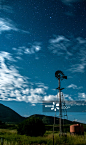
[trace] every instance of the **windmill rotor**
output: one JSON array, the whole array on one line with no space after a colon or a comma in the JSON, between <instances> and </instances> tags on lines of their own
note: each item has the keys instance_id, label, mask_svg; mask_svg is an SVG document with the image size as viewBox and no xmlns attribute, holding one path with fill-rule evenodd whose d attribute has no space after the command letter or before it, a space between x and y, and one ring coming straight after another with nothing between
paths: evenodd
<instances>
[{"instance_id":1,"label":"windmill rotor","mask_svg":"<svg viewBox=\"0 0 86 145\"><path fill-rule=\"evenodd\" d=\"M55 72L55 77L59 79L60 77L61 80L66 79L67 79L67 75L66 77L63 72L59 70Z\"/></svg>"}]
</instances>

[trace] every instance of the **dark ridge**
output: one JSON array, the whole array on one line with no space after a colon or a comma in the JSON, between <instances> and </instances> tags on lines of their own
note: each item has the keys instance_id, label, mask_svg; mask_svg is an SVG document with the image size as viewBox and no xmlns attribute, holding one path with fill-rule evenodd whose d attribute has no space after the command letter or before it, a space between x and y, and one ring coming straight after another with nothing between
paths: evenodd
<instances>
[{"instance_id":1,"label":"dark ridge","mask_svg":"<svg viewBox=\"0 0 86 145\"><path fill-rule=\"evenodd\" d=\"M0 103L0 119L2 122L9 123L17 123L21 122L26 118L21 116L20 115L10 108Z\"/></svg>"},{"instance_id":2,"label":"dark ridge","mask_svg":"<svg viewBox=\"0 0 86 145\"><path fill-rule=\"evenodd\" d=\"M31 115L30 117L37 117L41 119L42 119L42 120L45 125L53 125L54 123L54 117L53 116L49 116L37 114L33 114L35 115ZM73 123L77 124L80 123L76 121L72 121L65 119L64 119L64 124L75 124ZM57 117L55 117L55 124L59 124L59 118ZM62 121L63 123L63 118ZM29 118L29 117L28 116L28 118Z\"/></svg>"},{"instance_id":3,"label":"dark ridge","mask_svg":"<svg viewBox=\"0 0 86 145\"><path fill-rule=\"evenodd\" d=\"M52 116L48 116L39 114L35 114L28 117L24 117L20 116L20 115L10 108L2 104L0 104L0 120L5 123L19 123L25 120L26 119L30 118L31 117L40 118L43 122L45 125L53 125L54 123L54 117ZM77 124L80 122L73 121L75 122L65 119L64 122L64 124L75 124L73 123ZM55 117L55 124L59 125L57 124L59 124L59 118L57 117Z\"/></svg>"}]
</instances>

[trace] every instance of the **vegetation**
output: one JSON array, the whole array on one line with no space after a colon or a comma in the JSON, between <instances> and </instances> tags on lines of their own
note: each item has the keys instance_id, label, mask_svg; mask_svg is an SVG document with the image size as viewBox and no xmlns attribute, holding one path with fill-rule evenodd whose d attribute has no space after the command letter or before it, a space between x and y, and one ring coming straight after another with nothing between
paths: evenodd
<instances>
[{"instance_id":1,"label":"vegetation","mask_svg":"<svg viewBox=\"0 0 86 145\"><path fill-rule=\"evenodd\" d=\"M3 138L3 145L39 145L37 144L42 145L52 145L53 143L53 135L52 131L46 131L43 137L40 136L36 137L32 137L24 135L21 135L17 134L17 130L4 129L0 129L0 138ZM86 132L84 136L79 135L81 136L76 135L72 136L71 137L70 133L67 133L67 137L61 136L63 137L59 137L59 132L55 132L54 135L54 145L86 145ZM1 141L0 140L0 145L1 145Z\"/></svg>"},{"instance_id":2,"label":"vegetation","mask_svg":"<svg viewBox=\"0 0 86 145\"><path fill-rule=\"evenodd\" d=\"M45 132L45 126L41 119L33 117L27 119L26 120L19 124L17 130L19 134L23 135L26 134L24 135L35 136L43 136Z\"/></svg>"},{"instance_id":3,"label":"vegetation","mask_svg":"<svg viewBox=\"0 0 86 145\"><path fill-rule=\"evenodd\" d=\"M37 118L37 117L41 119L45 125L53 125L54 121L54 117L53 116L49 116L37 114L31 116L28 118L33 117ZM73 124L73 123L77 124L80 123L75 121L73 122L69 120L65 119L64 119L64 124ZM59 118L57 117L55 117L55 123L58 124L59 124ZM63 123L63 118L62 121Z\"/></svg>"},{"instance_id":4,"label":"vegetation","mask_svg":"<svg viewBox=\"0 0 86 145\"><path fill-rule=\"evenodd\" d=\"M0 145L2 145L1 141L3 141L3 145L52 145L53 143L53 127L54 117L42 115L36 115L38 114L33 115L26 119L27 118L22 117L14 111L11 109L1 104L0 105L0 109L2 110L0 113ZM65 127L63 131L67 132L67 137L63 136L59 137L59 126L57 126L55 127L54 136L54 145L86 145L86 124L83 124L85 133L84 132L84 136L82 135L70 135L69 130L69 126L72 124L76 124L79 122L73 122L68 120L64 120L65 123L64 124ZM56 118L55 119L56 124L58 124L60 119ZM17 125L17 123L19 123L21 124ZM44 125L45 123L45 127L44 129ZM10 122L9 123L9 124L6 123ZM23 122L21 123L19 122ZM46 129L46 133L45 131Z\"/></svg>"}]
</instances>

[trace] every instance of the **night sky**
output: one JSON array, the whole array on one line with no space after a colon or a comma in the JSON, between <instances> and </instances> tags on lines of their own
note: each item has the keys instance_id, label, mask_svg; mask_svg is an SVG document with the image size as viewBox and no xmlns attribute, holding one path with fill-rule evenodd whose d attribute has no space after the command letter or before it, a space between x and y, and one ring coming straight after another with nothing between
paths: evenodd
<instances>
[{"instance_id":1,"label":"night sky","mask_svg":"<svg viewBox=\"0 0 86 145\"><path fill-rule=\"evenodd\" d=\"M58 92L56 89L58 86L58 81L55 77L55 71L60 70L67 76L67 80L62 80L61 87L64 87L63 93L65 98L69 100L86 100L86 1L84 0L17 0L19 1L13 0L14 1L8 0L0 0L0 103L1 103L11 108L18 113L23 116L29 116L35 114L39 114L54 115L54 113L43 112L42 107L42 102L47 101L56 100ZM85 114L83 118L80 111L79 114L73 115L69 115L69 117L72 121L75 117L78 121L86 122Z\"/></svg>"}]
</instances>

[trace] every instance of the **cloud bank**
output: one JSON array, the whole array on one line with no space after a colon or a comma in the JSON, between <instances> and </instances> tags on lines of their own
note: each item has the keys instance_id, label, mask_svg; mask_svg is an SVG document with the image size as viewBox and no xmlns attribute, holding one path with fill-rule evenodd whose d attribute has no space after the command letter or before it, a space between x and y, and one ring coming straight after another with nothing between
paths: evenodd
<instances>
[{"instance_id":1,"label":"cloud bank","mask_svg":"<svg viewBox=\"0 0 86 145\"><path fill-rule=\"evenodd\" d=\"M33 103L38 103L42 102L42 96L46 94L46 89L47 89L49 88L42 83L34 84L32 82L28 82L27 79L27 77L22 76L19 72L13 64L12 66L12 62L15 61L12 57L10 53L3 51L1 51L0 54L0 100L7 101L23 101ZM36 86L34 89L33 85L37 85Z\"/></svg>"}]
</instances>

